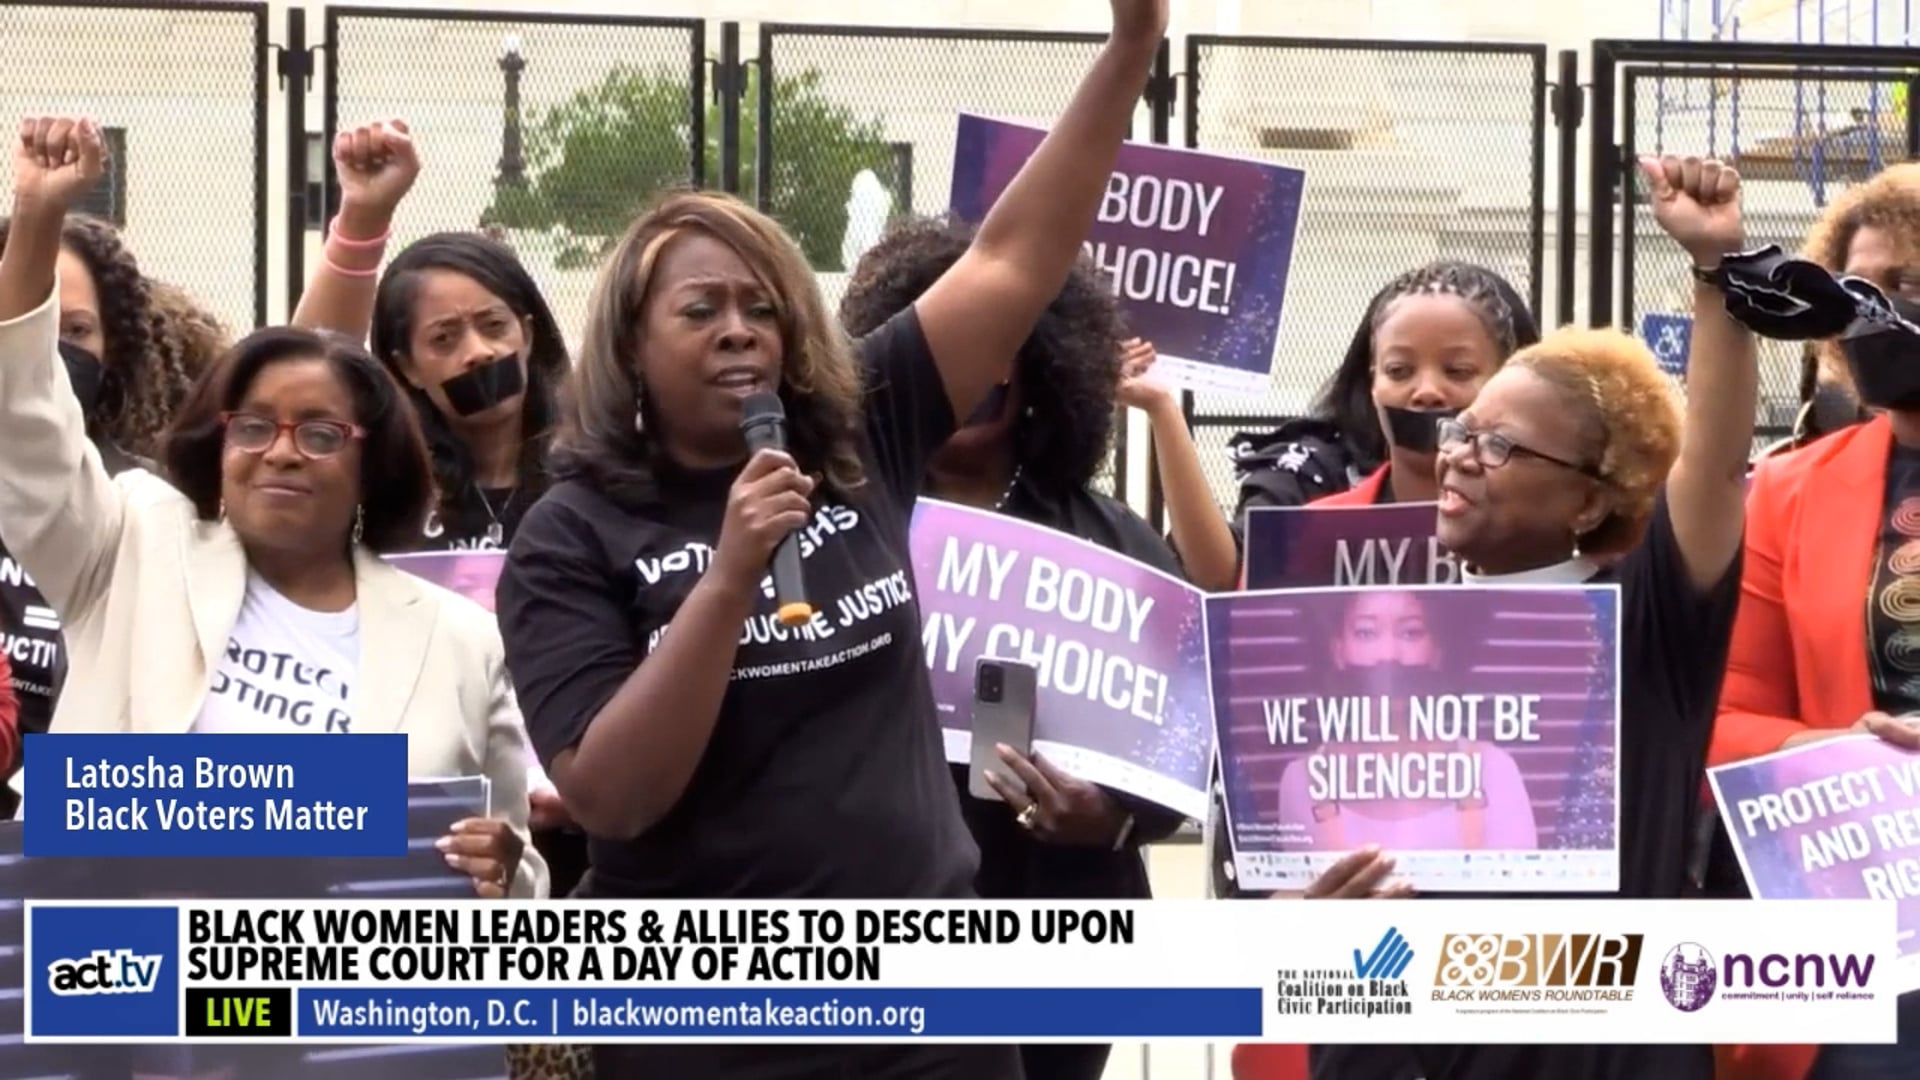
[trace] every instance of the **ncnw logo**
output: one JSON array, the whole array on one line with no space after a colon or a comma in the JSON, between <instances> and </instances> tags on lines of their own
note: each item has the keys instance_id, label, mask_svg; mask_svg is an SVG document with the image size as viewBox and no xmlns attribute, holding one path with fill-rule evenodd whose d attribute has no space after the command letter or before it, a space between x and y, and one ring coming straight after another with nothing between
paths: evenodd
<instances>
[{"instance_id":1,"label":"ncnw logo","mask_svg":"<svg viewBox=\"0 0 1920 1080\"><path fill-rule=\"evenodd\" d=\"M95 950L85 957L52 961L48 966L49 987L54 994L65 996L147 993L154 990L164 957L160 955L138 955L127 949Z\"/></svg>"},{"instance_id":2,"label":"ncnw logo","mask_svg":"<svg viewBox=\"0 0 1920 1080\"><path fill-rule=\"evenodd\" d=\"M1867 956L1807 953L1792 956L1769 954L1757 957L1741 954L1729 954L1724 958L1722 983L1729 988L1764 987L1770 989L1793 988L1865 988L1869 982L1875 959L1871 954Z\"/></svg>"}]
</instances>

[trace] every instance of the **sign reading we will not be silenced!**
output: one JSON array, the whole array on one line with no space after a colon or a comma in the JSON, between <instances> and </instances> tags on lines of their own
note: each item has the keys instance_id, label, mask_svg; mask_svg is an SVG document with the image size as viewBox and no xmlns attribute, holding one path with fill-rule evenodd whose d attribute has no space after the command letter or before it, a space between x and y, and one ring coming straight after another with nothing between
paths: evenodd
<instances>
[{"instance_id":1,"label":"sign reading we will not be silenced!","mask_svg":"<svg viewBox=\"0 0 1920 1080\"><path fill-rule=\"evenodd\" d=\"M1265 162L1147 144L1123 144L1085 246L1088 256L1111 280L1137 335L1153 342L1160 357L1155 370L1187 388L1242 393L1265 392L1272 372L1305 181L1303 171ZM963 220L979 223L1046 135L1044 130L964 114L960 115L949 208Z\"/></svg>"},{"instance_id":2,"label":"sign reading we will not be silenced!","mask_svg":"<svg viewBox=\"0 0 1920 1080\"><path fill-rule=\"evenodd\" d=\"M1195 818L1204 815L1212 738L1201 593L1184 582L1075 537L984 511L923 498L916 505L912 534L915 576L920 588L926 654L950 763L966 764L971 752L971 717L976 661L985 656L1027 662L1039 672L1034 749L1071 775L1141 797Z\"/></svg>"},{"instance_id":3,"label":"sign reading we will not be silenced!","mask_svg":"<svg viewBox=\"0 0 1920 1080\"><path fill-rule=\"evenodd\" d=\"M1400 873L1420 891L1605 891L1617 887L1619 726L1618 587L1374 586L1242 593L1207 597L1209 662L1230 841L1240 885L1253 889L1300 889L1349 852L1371 843L1396 855Z\"/></svg>"},{"instance_id":4,"label":"sign reading we will not be silenced!","mask_svg":"<svg viewBox=\"0 0 1920 1080\"><path fill-rule=\"evenodd\" d=\"M1761 899L1868 899L1896 901L1899 930L1896 984L1900 991L1920 990L1920 754L1904 751L1870 735L1840 736L1709 770L1709 777L1751 893Z\"/></svg>"}]
</instances>

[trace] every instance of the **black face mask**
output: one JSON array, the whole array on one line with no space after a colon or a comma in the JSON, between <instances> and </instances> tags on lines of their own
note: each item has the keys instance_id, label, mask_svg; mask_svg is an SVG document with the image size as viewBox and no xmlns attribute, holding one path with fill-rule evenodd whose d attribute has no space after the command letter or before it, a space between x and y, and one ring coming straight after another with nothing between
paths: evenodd
<instances>
[{"instance_id":1,"label":"black face mask","mask_svg":"<svg viewBox=\"0 0 1920 1080\"><path fill-rule=\"evenodd\" d=\"M1460 409L1416 410L1390 406L1382 406L1387 422L1387 433L1393 446L1412 453L1433 454L1439 450L1438 422L1459 416Z\"/></svg>"},{"instance_id":2,"label":"black face mask","mask_svg":"<svg viewBox=\"0 0 1920 1080\"><path fill-rule=\"evenodd\" d=\"M66 368L70 383L84 416L91 420L96 410L104 374L104 368L100 359L87 349L63 340L58 343L59 352Z\"/></svg>"},{"instance_id":3,"label":"black face mask","mask_svg":"<svg viewBox=\"0 0 1920 1080\"><path fill-rule=\"evenodd\" d=\"M1800 436L1812 438L1832 433L1859 422L1865 417L1858 403L1849 392L1839 386L1823 381L1817 384L1812 397L1807 404Z\"/></svg>"},{"instance_id":4,"label":"black face mask","mask_svg":"<svg viewBox=\"0 0 1920 1080\"><path fill-rule=\"evenodd\" d=\"M1920 326L1920 306L1902 297L1892 296L1887 298L1892 310L1907 323L1858 320L1843 334L1840 341L1861 404L1869 407L1900 411L1920 409Z\"/></svg>"},{"instance_id":5,"label":"black face mask","mask_svg":"<svg viewBox=\"0 0 1920 1080\"><path fill-rule=\"evenodd\" d=\"M482 363L442 383L441 388L450 407L461 417L477 415L520 395L525 391L525 377L520 356L514 352Z\"/></svg>"}]
</instances>

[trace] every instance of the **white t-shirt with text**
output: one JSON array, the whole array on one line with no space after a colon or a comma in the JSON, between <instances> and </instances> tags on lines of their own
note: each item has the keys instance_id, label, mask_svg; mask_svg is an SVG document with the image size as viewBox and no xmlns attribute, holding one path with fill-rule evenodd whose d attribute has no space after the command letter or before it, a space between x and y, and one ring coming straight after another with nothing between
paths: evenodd
<instances>
[{"instance_id":1,"label":"white t-shirt with text","mask_svg":"<svg viewBox=\"0 0 1920 1080\"><path fill-rule=\"evenodd\" d=\"M211 679L208 696L193 728L194 732L220 734L293 733L350 733L359 671L360 639L357 605L340 612L318 612L296 605L250 570L243 607Z\"/></svg>"}]
</instances>

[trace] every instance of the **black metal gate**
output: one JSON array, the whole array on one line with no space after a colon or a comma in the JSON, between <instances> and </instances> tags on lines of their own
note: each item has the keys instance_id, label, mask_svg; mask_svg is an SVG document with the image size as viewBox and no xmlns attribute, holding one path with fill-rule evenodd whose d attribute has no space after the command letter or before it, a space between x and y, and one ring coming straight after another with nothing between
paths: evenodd
<instances>
[{"instance_id":1,"label":"black metal gate","mask_svg":"<svg viewBox=\"0 0 1920 1080\"><path fill-rule=\"evenodd\" d=\"M1776 243L1794 251L1836 193L1920 149L1920 119L1901 103L1920 68L1920 49L1747 43L1603 41L1594 41L1592 56L1589 321L1616 325L1669 348L1676 373L1689 317L1692 282L1686 256L1640 208L1646 198L1635 163L1640 155L1667 153L1719 157L1742 172L1744 214L1751 243ZM1781 343L1762 343L1758 437L1765 441L1788 432L1798 405L1802 349Z\"/></svg>"},{"instance_id":2,"label":"black metal gate","mask_svg":"<svg viewBox=\"0 0 1920 1080\"><path fill-rule=\"evenodd\" d=\"M422 139L423 172L393 226L394 249L430 231L480 227L507 232L566 328L579 327L596 259L658 189L706 183L709 140L706 29L701 19L329 6L324 17L324 130L312 137L292 186L298 192L316 169L325 174L324 215L308 208L291 227L302 236L321 227L340 201L328 150L339 127L396 116L409 119ZM296 292L305 272L296 261L288 286ZM304 244L291 244L290 257L297 259Z\"/></svg>"},{"instance_id":3,"label":"black metal gate","mask_svg":"<svg viewBox=\"0 0 1920 1080\"><path fill-rule=\"evenodd\" d=\"M1283 314L1284 356L1265 401L1207 395L1189 401L1189 417L1216 495L1231 506L1234 492L1225 443L1234 430L1271 426L1277 418L1301 413L1337 365L1370 296L1400 272L1430 259L1448 256L1477 262L1503 273L1539 310L1544 257L1547 52L1545 45L1198 36L1187 38L1184 140L1188 147L1253 156L1305 169L1308 179Z\"/></svg>"},{"instance_id":4,"label":"black metal gate","mask_svg":"<svg viewBox=\"0 0 1920 1080\"><path fill-rule=\"evenodd\" d=\"M0 64L0 117L11 126L23 115L59 110L91 115L102 127L109 155L108 174L82 208L121 229L145 273L186 289L231 326L243 330L265 321L267 291L267 4L230 2L113 2L109 0L52 0L45 2L0 4L0 42L5 42L6 61ZM0 174L0 205L11 205L11 181ZM205 229L182 230L179 222L206 222Z\"/></svg>"}]
</instances>

